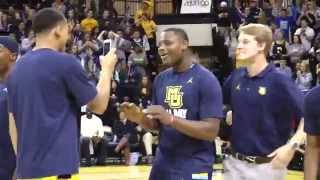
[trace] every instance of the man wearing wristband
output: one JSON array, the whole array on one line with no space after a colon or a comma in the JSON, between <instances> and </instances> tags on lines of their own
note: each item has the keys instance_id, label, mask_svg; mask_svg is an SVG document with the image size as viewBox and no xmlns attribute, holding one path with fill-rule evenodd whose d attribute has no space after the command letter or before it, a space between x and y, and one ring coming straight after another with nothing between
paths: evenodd
<instances>
[{"instance_id":1,"label":"man wearing wristband","mask_svg":"<svg viewBox=\"0 0 320 180\"><path fill-rule=\"evenodd\" d=\"M79 165L79 142L77 122L76 123L77 110L86 104L89 109L93 112L101 114L105 111L109 99L111 78L112 78L114 67L117 61L114 48L105 56L101 57L101 75L97 87L92 86L86 74L77 59L73 56L63 52L67 41L69 38L69 31L68 24L64 16L59 12L51 8L47 8L39 11L33 18L32 27L36 37L36 45L34 49L22 56L13 69L8 78L8 104L10 115L14 120L9 123L13 127L11 132L13 143L17 150L17 166L16 173L18 179L79 179L78 175ZM13 138L17 132L17 139Z\"/></svg>"},{"instance_id":2,"label":"man wearing wristband","mask_svg":"<svg viewBox=\"0 0 320 180\"><path fill-rule=\"evenodd\" d=\"M189 40L187 35L182 29L170 28L161 33L158 50L164 64L171 67L158 75L154 81L153 90L153 105L144 110L140 109L135 105L126 103L121 105L121 108L129 120L137 123L145 128L156 129L160 131L159 145L149 179L154 180L185 179L183 180L202 179L211 180L212 174L212 167L214 160L213 141L217 135L219 128L220 118L222 118L222 99L221 88L218 81L213 74L199 64L194 64L195 60L188 49Z\"/></svg>"},{"instance_id":3,"label":"man wearing wristband","mask_svg":"<svg viewBox=\"0 0 320 180\"><path fill-rule=\"evenodd\" d=\"M264 25L258 24L250 24L239 28L238 48L238 57L239 61L246 60L251 63L246 67L235 70L225 82L224 87L224 99L226 104L231 106L232 114L231 144L232 148L231 155L224 160L224 180L246 180L250 179L269 180L284 180L286 173L286 169L294 154L299 145L304 143L305 135L303 132L303 119L301 122L295 135L288 141L291 131L292 120L302 118L302 110L303 98L301 93L290 78L282 74L275 69L274 65L267 62L266 56L269 52L272 41L272 32L270 28Z\"/></svg>"},{"instance_id":4,"label":"man wearing wristband","mask_svg":"<svg viewBox=\"0 0 320 180\"><path fill-rule=\"evenodd\" d=\"M320 180L320 165L319 167L320 161L320 153L319 155L320 149L320 105L319 107L320 101L320 86L318 86L314 88L306 95L304 105L305 127L305 131L307 134L307 140L305 157L304 172L304 176L305 180Z\"/></svg>"}]
</instances>

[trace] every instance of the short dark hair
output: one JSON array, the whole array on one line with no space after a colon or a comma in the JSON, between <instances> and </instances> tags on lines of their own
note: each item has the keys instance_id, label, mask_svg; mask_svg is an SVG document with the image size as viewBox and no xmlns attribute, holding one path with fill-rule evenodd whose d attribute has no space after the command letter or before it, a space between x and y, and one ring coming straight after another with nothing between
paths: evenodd
<instances>
[{"instance_id":1,"label":"short dark hair","mask_svg":"<svg viewBox=\"0 0 320 180\"><path fill-rule=\"evenodd\" d=\"M173 32L177 35L181 37L182 39L187 41L188 42L189 42L189 38L186 32L184 32L186 31L180 28L167 28L169 29L165 29L164 32Z\"/></svg>"},{"instance_id":2,"label":"short dark hair","mask_svg":"<svg viewBox=\"0 0 320 180\"><path fill-rule=\"evenodd\" d=\"M44 8L36 13L33 18L32 21L32 28L35 34L37 34L45 32L50 30L56 27L59 23L67 21L63 14L56 10L52 8Z\"/></svg>"}]
</instances>

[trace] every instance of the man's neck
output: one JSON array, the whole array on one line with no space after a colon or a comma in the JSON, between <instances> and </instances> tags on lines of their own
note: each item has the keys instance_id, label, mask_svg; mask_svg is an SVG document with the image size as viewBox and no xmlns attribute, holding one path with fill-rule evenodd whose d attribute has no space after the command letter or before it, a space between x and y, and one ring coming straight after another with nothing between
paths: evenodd
<instances>
[{"instance_id":1,"label":"man's neck","mask_svg":"<svg viewBox=\"0 0 320 180\"><path fill-rule=\"evenodd\" d=\"M6 78L6 74L0 74L0 83L4 82Z\"/></svg>"},{"instance_id":2,"label":"man's neck","mask_svg":"<svg viewBox=\"0 0 320 180\"><path fill-rule=\"evenodd\" d=\"M264 54L260 54L255 57L254 56L253 63L248 66L247 69L248 73L250 77L253 77L257 75L263 71L268 65L268 63Z\"/></svg>"},{"instance_id":3,"label":"man's neck","mask_svg":"<svg viewBox=\"0 0 320 180\"><path fill-rule=\"evenodd\" d=\"M181 63L178 65L173 67L174 71L179 72L184 72L188 70L191 66L193 64L193 60L192 56L184 56Z\"/></svg>"},{"instance_id":4,"label":"man's neck","mask_svg":"<svg viewBox=\"0 0 320 180\"><path fill-rule=\"evenodd\" d=\"M9 73L10 68L9 66L9 70L8 68L5 72L0 72L0 82L4 82L7 78Z\"/></svg>"},{"instance_id":5,"label":"man's neck","mask_svg":"<svg viewBox=\"0 0 320 180\"><path fill-rule=\"evenodd\" d=\"M37 39L36 37L36 47L35 45L34 50L39 49L51 49L57 51L61 50L58 47L57 43L53 43L55 42L53 41L52 40L38 37ZM48 43L49 42L51 43Z\"/></svg>"}]
</instances>

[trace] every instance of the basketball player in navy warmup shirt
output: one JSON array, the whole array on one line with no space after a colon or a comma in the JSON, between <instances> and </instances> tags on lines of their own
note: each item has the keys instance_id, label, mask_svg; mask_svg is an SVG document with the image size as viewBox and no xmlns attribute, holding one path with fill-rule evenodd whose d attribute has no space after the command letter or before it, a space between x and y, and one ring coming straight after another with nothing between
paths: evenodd
<instances>
[{"instance_id":1,"label":"basketball player in navy warmup shirt","mask_svg":"<svg viewBox=\"0 0 320 180\"><path fill-rule=\"evenodd\" d=\"M224 87L224 94L226 103L231 105L232 113L232 122L231 145L233 149L232 156L228 157L224 162L224 167L225 171L224 180L245 180L249 179L270 180L281 180L285 178L286 172L286 168L293 156L296 148L304 140L302 124L297 134L287 144L291 130L291 123L294 118L301 118L302 114L302 106L303 100L302 95L292 80L278 72L272 64L267 64L266 55L269 51L272 41L272 33L269 27L259 24L250 24L240 28L240 32L238 44L238 58L250 60L250 64L245 68L241 68L234 71L226 81Z\"/></svg>"},{"instance_id":2,"label":"basketball player in navy warmup shirt","mask_svg":"<svg viewBox=\"0 0 320 180\"><path fill-rule=\"evenodd\" d=\"M149 180L171 180L182 179L186 180L197 179L211 179L212 175L212 168L214 161L213 141L218 132L219 126L219 120L222 116L222 99L221 88L218 81L213 74L199 64L194 64L195 61L189 53L188 49L188 38L186 34L183 30L174 28L163 31L160 36L159 53L164 64L172 67L158 75L155 80L153 90L153 105L148 107L143 113L137 106L128 103L122 104L122 108L129 120L136 122L146 128L159 129L160 133L159 147L157 150Z\"/></svg>"},{"instance_id":3,"label":"basketball player in navy warmup shirt","mask_svg":"<svg viewBox=\"0 0 320 180\"><path fill-rule=\"evenodd\" d=\"M304 169L305 175L305 180L319 180L320 178L319 170L320 156L319 151L320 153L320 96L320 86L318 86L314 88L306 95L304 105L305 127L305 131L307 134L307 143L305 157L305 164Z\"/></svg>"},{"instance_id":4,"label":"basketball player in navy warmup shirt","mask_svg":"<svg viewBox=\"0 0 320 180\"><path fill-rule=\"evenodd\" d=\"M19 47L17 42L16 42L11 38L7 36L0 36L0 125L0 180L9 180L13 179L13 175L15 167L15 156L14 151L9 134L9 120L7 103L7 95L6 78L8 73L15 61L17 56Z\"/></svg>"},{"instance_id":5,"label":"basketball player in navy warmup shirt","mask_svg":"<svg viewBox=\"0 0 320 180\"><path fill-rule=\"evenodd\" d=\"M73 176L78 173L79 161L79 155L76 118L77 113L77 109L83 105L87 104L91 111L98 113L103 113L108 103L110 84L116 60L115 50L113 49L108 55L101 57L101 66L102 64L101 76L97 87L93 87L90 83L83 69L75 57L62 52L68 39L69 31L67 22L64 16L54 9L48 8L39 11L33 18L33 29L36 35L36 45L34 49L23 56L21 58L11 72L8 79L8 93L9 111L14 118L16 126L18 139L17 150L17 179L30 179L34 178L41 179L47 177L70 179L78 179L77 175Z\"/></svg>"}]
</instances>

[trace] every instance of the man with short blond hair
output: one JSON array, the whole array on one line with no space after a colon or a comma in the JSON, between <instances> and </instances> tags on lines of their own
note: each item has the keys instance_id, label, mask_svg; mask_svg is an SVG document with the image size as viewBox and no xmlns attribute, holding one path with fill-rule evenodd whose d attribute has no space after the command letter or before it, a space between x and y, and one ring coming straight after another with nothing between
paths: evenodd
<instances>
[{"instance_id":1,"label":"man with short blond hair","mask_svg":"<svg viewBox=\"0 0 320 180\"><path fill-rule=\"evenodd\" d=\"M258 24L250 24L240 28L237 48L239 60L247 60L249 63L246 68L240 68L234 71L226 81L224 85L224 98L225 104L231 105L232 115L232 128L231 139L232 153L224 162L224 167L225 171L224 180L246 180L250 179L269 180L284 180L286 173L286 168L293 156L298 146L304 142L303 120L296 134L288 141L291 130L291 120L295 118L302 118L302 112L301 107L303 100L301 93L290 78L277 71L273 64L268 63L266 57L270 49L272 41L272 32L270 28L264 25Z\"/></svg>"}]
</instances>

